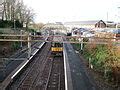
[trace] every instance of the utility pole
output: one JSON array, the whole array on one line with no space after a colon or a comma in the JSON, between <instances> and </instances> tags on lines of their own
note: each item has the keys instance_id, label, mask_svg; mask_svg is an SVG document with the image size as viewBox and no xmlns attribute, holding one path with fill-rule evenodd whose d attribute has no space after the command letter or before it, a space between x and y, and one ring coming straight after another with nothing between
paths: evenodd
<instances>
[{"instance_id":1,"label":"utility pole","mask_svg":"<svg viewBox=\"0 0 120 90\"><path fill-rule=\"evenodd\" d=\"M31 36L30 38L31 33L28 33L28 61L30 59L31 53Z\"/></svg>"},{"instance_id":2,"label":"utility pole","mask_svg":"<svg viewBox=\"0 0 120 90\"><path fill-rule=\"evenodd\" d=\"M16 26L15 21L16 23L15 18L14 16L14 18L14 31L15 33Z\"/></svg>"},{"instance_id":3,"label":"utility pole","mask_svg":"<svg viewBox=\"0 0 120 90\"><path fill-rule=\"evenodd\" d=\"M21 39L22 40L22 35L23 33L22 34L23 30L20 31ZM22 41L21 42L20 47L22 51Z\"/></svg>"}]
</instances>

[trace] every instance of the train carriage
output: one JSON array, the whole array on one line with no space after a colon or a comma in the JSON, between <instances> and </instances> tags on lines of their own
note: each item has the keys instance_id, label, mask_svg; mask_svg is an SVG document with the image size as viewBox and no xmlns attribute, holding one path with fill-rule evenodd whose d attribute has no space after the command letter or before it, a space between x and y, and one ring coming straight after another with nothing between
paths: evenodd
<instances>
[{"instance_id":1,"label":"train carriage","mask_svg":"<svg viewBox=\"0 0 120 90\"><path fill-rule=\"evenodd\" d=\"M54 36L53 39L53 43L52 41L51 47L52 55L55 56L62 56L63 54L63 42L62 37L58 36Z\"/></svg>"}]
</instances>

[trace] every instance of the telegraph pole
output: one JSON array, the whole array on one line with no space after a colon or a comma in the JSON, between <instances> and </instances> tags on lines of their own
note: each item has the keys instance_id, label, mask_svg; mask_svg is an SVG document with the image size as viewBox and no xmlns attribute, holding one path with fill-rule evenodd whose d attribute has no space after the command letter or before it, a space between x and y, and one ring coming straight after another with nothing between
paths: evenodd
<instances>
[{"instance_id":1,"label":"telegraph pole","mask_svg":"<svg viewBox=\"0 0 120 90\"><path fill-rule=\"evenodd\" d=\"M31 36L30 38L31 33L28 33L28 61L30 59L31 53Z\"/></svg>"},{"instance_id":2,"label":"telegraph pole","mask_svg":"<svg viewBox=\"0 0 120 90\"><path fill-rule=\"evenodd\" d=\"M20 31L21 39L22 41L22 36L23 32L22 34L23 30ZM21 40L20 47L22 51L22 42Z\"/></svg>"}]
</instances>

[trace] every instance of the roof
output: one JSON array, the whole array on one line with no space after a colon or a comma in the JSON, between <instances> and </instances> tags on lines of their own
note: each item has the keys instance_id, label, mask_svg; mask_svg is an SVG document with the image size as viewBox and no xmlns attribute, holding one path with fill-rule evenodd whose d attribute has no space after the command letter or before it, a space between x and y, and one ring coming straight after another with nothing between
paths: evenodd
<instances>
[{"instance_id":1,"label":"roof","mask_svg":"<svg viewBox=\"0 0 120 90\"><path fill-rule=\"evenodd\" d=\"M89 29L85 28L78 28L74 29L73 27L72 31L81 31L79 32L89 31Z\"/></svg>"},{"instance_id":2,"label":"roof","mask_svg":"<svg viewBox=\"0 0 120 90\"><path fill-rule=\"evenodd\" d=\"M112 21L106 21L104 22L108 25L115 25L116 23Z\"/></svg>"},{"instance_id":3,"label":"roof","mask_svg":"<svg viewBox=\"0 0 120 90\"><path fill-rule=\"evenodd\" d=\"M69 25L73 24L74 26L74 24L77 25L85 25L83 24L90 25L94 25L100 21L101 21L103 20L93 20L89 21L79 21L67 22L63 23ZM103 22L104 22L105 21L103 21Z\"/></svg>"}]
</instances>

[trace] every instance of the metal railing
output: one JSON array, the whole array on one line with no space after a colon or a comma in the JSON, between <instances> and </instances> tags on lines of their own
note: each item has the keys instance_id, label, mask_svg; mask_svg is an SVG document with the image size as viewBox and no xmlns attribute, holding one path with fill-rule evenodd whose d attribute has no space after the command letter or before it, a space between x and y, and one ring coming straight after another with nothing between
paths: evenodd
<instances>
[{"instance_id":1,"label":"metal railing","mask_svg":"<svg viewBox=\"0 0 120 90\"><path fill-rule=\"evenodd\" d=\"M61 43L93 43L94 42L96 44L106 44L111 43L116 44L114 43L119 44L120 44L120 37L88 37L74 36L60 36L62 35L57 36L59 35L55 36L51 35L47 37L60 37L64 39L62 40ZM60 42L60 41L46 40L41 38L45 38L43 37L45 36L37 35L30 35L26 34L22 35L18 34L8 34L10 35L6 34L0 34L0 41L2 42L6 41L11 42L19 41L20 42ZM82 39L86 38L90 40L89 41L85 41ZM40 38L42 39L34 39L36 38Z\"/></svg>"}]
</instances>

